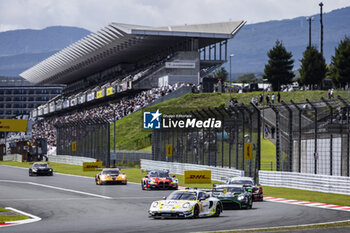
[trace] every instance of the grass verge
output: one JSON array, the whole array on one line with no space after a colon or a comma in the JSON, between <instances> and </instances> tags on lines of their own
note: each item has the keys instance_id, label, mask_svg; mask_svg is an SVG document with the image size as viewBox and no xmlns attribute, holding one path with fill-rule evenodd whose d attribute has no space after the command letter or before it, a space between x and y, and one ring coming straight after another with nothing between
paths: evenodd
<instances>
[{"instance_id":1,"label":"grass verge","mask_svg":"<svg viewBox=\"0 0 350 233\"><path fill-rule=\"evenodd\" d=\"M350 196L349 195L333 194L311 191L297 189L285 188L267 186L263 186L264 196L268 196L281 198L285 198L299 200L324 203L339 205L344 205L346 206L350 204L349 200Z\"/></svg>"},{"instance_id":2,"label":"grass verge","mask_svg":"<svg viewBox=\"0 0 350 233\"><path fill-rule=\"evenodd\" d=\"M2 223L10 221L16 221L21 220L28 219L28 216L23 216L7 215L0 215L0 223Z\"/></svg>"},{"instance_id":3,"label":"grass verge","mask_svg":"<svg viewBox=\"0 0 350 233\"><path fill-rule=\"evenodd\" d=\"M209 106L213 108L223 106L225 106L229 98L229 93L202 93L198 94L187 94L178 98L175 98L153 106L145 108L144 111L155 111L158 109L163 113L169 114L189 112L195 110L207 109ZM142 110L129 115L116 122L116 145L118 150L139 150L151 145L151 130L146 130L142 128ZM315 91L303 91L281 92L281 99L285 102L290 102L291 99L295 102L304 102L307 98L311 101L316 100L320 100L321 97L328 98L327 91L321 91L317 90ZM262 92L251 92L247 93L232 93L232 97L237 98L239 104L249 104L252 98L252 97L257 98ZM350 98L348 93L345 91L335 91L334 96L339 95L346 99ZM265 92L265 95L270 94L270 95L274 92ZM111 130L111 136L113 131ZM112 148L113 143L111 143Z\"/></svg>"}]
</instances>

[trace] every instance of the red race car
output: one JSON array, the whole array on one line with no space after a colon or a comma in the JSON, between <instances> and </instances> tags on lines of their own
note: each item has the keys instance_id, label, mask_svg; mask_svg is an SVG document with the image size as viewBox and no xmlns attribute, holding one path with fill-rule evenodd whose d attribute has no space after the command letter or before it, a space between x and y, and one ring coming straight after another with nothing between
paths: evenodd
<instances>
[{"instance_id":1,"label":"red race car","mask_svg":"<svg viewBox=\"0 0 350 233\"><path fill-rule=\"evenodd\" d=\"M232 184L243 185L243 186L252 190L252 193L253 201L263 201L263 188L256 185L255 184L253 179L249 177L235 177L227 180L226 184Z\"/></svg>"},{"instance_id":2,"label":"red race car","mask_svg":"<svg viewBox=\"0 0 350 233\"><path fill-rule=\"evenodd\" d=\"M173 189L178 189L178 179L174 179L175 175L171 176L170 177L169 170L151 170L143 179L142 177L141 186L142 190L147 190L158 189L162 190Z\"/></svg>"}]
</instances>

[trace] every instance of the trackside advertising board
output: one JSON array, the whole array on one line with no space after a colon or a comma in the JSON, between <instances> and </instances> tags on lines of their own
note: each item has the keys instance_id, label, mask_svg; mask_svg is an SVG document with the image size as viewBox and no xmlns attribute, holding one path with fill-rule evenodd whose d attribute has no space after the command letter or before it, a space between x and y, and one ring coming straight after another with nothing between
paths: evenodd
<instances>
[{"instance_id":1,"label":"trackside advertising board","mask_svg":"<svg viewBox=\"0 0 350 233\"><path fill-rule=\"evenodd\" d=\"M0 119L0 132L26 132L27 130L27 120L19 119Z\"/></svg>"},{"instance_id":2,"label":"trackside advertising board","mask_svg":"<svg viewBox=\"0 0 350 233\"><path fill-rule=\"evenodd\" d=\"M97 167L98 168L102 168L102 162L84 162L83 165L83 171L95 171Z\"/></svg>"},{"instance_id":3,"label":"trackside advertising board","mask_svg":"<svg viewBox=\"0 0 350 233\"><path fill-rule=\"evenodd\" d=\"M211 170L186 170L188 171L184 171L184 183L187 184L194 184L211 183Z\"/></svg>"}]
</instances>

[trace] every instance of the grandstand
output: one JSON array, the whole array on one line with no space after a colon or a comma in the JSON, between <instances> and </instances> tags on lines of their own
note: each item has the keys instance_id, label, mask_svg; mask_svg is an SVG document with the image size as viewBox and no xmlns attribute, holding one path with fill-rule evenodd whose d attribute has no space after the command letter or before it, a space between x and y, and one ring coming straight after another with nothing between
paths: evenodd
<instances>
[{"instance_id":1,"label":"grandstand","mask_svg":"<svg viewBox=\"0 0 350 233\"><path fill-rule=\"evenodd\" d=\"M50 146L56 146L56 139L54 125L62 124L76 120L89 119L97 117L112 121L117 120L150 104L155 100L159 102L161 97L171 92L185 93L182 89L187 86L198 87L202 78L227 61L227 40L233 38L244 25L245 21L204 24L158 27L149 27L116 23L112 23L95 33L90 34L20 74L24 78L30 82L37 84L62 84L67 85L61 95L57 96L46 103L32 110L30 115L32 119L45 119L37 122L33 125L33 138L47 137ZM63 145L66 142L57 142Z\"/></svg>"},{"instance_id":2,"label":"grandstand","mask_svg":"<svg viewBox=\"0 0 350 233\"><path fill-rule=\"evenodd\" d=\"M37 84L63 84L68 85L60 97L32 111L31 117L36 117L71 108L81 104L89 105L109 101L113 99L134 94L143 90L180 82L194 84L199 84L199 75L203 75L227 61L227 40L233 37L245 23L243 20L236 22L230 22L206 24L159 27L151 27L112 23L97 32L93 33L69 46L20 74L24 79Z\"/></svg>"}]
</instances>

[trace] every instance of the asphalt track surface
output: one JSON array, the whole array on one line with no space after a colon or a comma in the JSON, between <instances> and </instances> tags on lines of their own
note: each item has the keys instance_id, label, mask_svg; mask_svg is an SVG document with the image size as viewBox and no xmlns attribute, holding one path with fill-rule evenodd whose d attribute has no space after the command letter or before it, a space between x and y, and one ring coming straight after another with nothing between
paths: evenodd
<instances>
[{"instance_id":1,"label":"asphalt track surface","mask_svg":"<svg viewBox=\"0 0 350 233\"><path fill-rule=\"evenodd\" d=\"M109 185L99 186L95 185L94 179L60 174L55 174L51 176L28 177L28 169L0 166L0 207L11 207L41 217L41 221L22 225L0 228L0 232L23 233L64 233L129 232L193 232L266 227L318 223L350 219L350 212L332 210L269 202L254 203L252 210L225 210L220 217L192 219L166 219L155 220L148 217L148 209L153 200L160 200L163 196L167 196L172 191L142 191L139 184L128 183L128 185Z\"/></svg>"}]
</instances>

